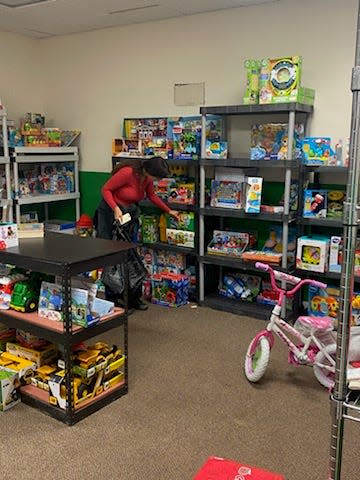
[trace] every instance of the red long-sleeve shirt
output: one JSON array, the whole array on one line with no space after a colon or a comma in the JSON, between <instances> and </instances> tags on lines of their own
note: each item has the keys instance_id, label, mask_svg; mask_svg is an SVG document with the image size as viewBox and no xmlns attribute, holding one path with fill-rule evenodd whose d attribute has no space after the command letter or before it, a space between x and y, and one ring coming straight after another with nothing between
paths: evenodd
<instances>
[{"instance_id":1,"label":"red long-sleeve shirt","mask_svg":"<svg viewBox=\"0 0 360 480\"><path fill-rule=\"evenodd\" d=\"M104 185L102 189L102 194L104 199L113 210L117 206L126 206L138 202L146 197L159 208L168 213L170 209L155 193L152 179L147 176L144 179L129 166L125 166L112 176Z\"/></svg>"}]
</instances>

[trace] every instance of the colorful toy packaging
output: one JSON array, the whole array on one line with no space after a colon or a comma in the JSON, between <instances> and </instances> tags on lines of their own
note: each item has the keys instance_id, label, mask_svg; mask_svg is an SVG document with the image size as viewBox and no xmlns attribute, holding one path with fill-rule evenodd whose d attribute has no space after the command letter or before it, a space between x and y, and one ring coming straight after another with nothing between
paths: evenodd
<instances>
[{"instance_id":1,"label":"colorful toy packaging","mask_svg":"<svg viewBox=\"0 0 360 480\"><path fill-rule=\"evenodd\" d=\"M272 286L270 281L262 279L261 290L259 294L257 295L256 300L257 303L265 305L276 305L279 299L279 293L273 290ZM292 310L293 300L292 298L286 298L286 309L290 311Z\"/></svg>"},{"instance_id":2,"label":"colorful toy packaging","mask_svg":"<svg viewBox=\"0 0 360 480\"><path fill-rule=\"evenodd\" d=\"M11 408L20 402L20 396L18 392L18 387L20 386L19 377L17 373L3 370L0 370L0 411L5 411Z\"/></svg>"},{"instance_id":3,"label":"colorful toy packaging","mask_svg":"<svg viewBox=\"0 0 360 480\"><path fill-rule=\"evenodd\" d=\"M218 457L210 457L196 474L193 480L208 480L212 479L221 480L277 480L286 480L283 476L279 474L270 472L265 470L222 458Z\"/></svg>"},{"instance_id":4,"label":"colorful toy packaging","mask_svg":"<svg viewBox=\"0 0 360 480\"><path fill-rule=\"evenodd\" d=\"M250 156L251 160L286 160L288 156L288 125L284 123L270 123L266 124L256 124L251 126L251 143ZM297 159L301 158L302 152L302 144L301 140L304 134L304 124L296 124L294 131L293 154L293 158Z\"/></svg>"},{"instance_id":5,"label":"colorful toy packaging","mask_svg":"<svg viewBox=\"0 0 360 480\"><path fill-rule=\"evenodd\" d=\"M329 162L334 157L335 153L332 149L330 144L332 140L328 137L307 137L302 140L302 144L303 162L306 165L327 165Z\"/></svg>"},{"instance_id":6,"label":"colorful toy packaging","mask_svg":"<svg viewBox=\"0 0 360 480\"><path fill-rule=\"evenodd\" d=\"M236 272L230 272L224 276L222 281L222 285L219 289L219 294L228 298L232 298L239 299L246 301L251 302L256 298L260 291L261 277L255 275L243 274Z\"/></svg>"},{"instance_id":7,"label":"colorful toy packaging","mask_svg":"<svg viewBox=\"0 0 360 480\"><path fill-rule=\"evenodd\" d=\"M329 286L325 289L320 289L311 285L310 284L308 291L308 314L314 316L329 316L333 318L337 318L339 307L340 290L339 287ZM355 297L357 296L355 293Z\"/></svg>"},{"instance_id":8,"label":"colorful toy packaging","mask_svg":"<svg viewBox=\"0 0 360 480\"><path fill-rule=\"evenodd\" d=\"M167 228L166 231L167 243L174 245L176 245L190 248L194 248L195 244L195 234L194 232L182 230L172 229Z\"/></svg>"},{"instance_id":9,"label":"colorful toy packaging","mask_svg":"<svg viewBox=\"0 0 360 480\"><path fill-rule=\"evenodd\" d=\"M18 232L17 225L18 224L9 222L10 223L0 223L0 249L2 248L6 248L13 247L18 245Z\"/></svg>"},{"instance_id":10,"label":"colorful toy packaging","mask_svg":"<svg viewBox=\"0 0 360 480\"><path fill-rule=\"evenodd\" d=\"M247 77L245 95L244 93L243 102L245 104L255 104L259 103L259 79L261 64L261 60L252 59L248 59L244 61L244 66L246 70Z\"/></svg>"},{"instance_id":11,"label":"colorful toy packaging","mask_svg":"<svg viewBox=\"0 0 360 480\"><path fill-rule=\"evenodd\" d=\"M187 304L188 302L189 279L186 275L169 273L170 272L161 272L153 275L152 280L153 289L152 298L152 303L172 307L178 307Z\"/></svg>"},{"instance_id":12,"label":"colorful toy packaging","mask_svg":"<svg viewBox=\"0 0 360 480\"><path fill-rule=\"evenodd\" d=\"M333 272L340 273L341 271L342 256L343 246L342 237L338 236L331 236L330 241L329 265L329 272Z\"/></svg>"},{"instance_id":13,"label":"colorful toy packaging","mask_svg":"<svg viewBox=\"0 0 360 480\"><path fill-rule=\"evenodd\" d=\"M327 193L327 218L341 218L343 214L343 206L345 199L345 192L340 190L329 190Z\"/></svg>"},{"instance_id":14,"label":"colorful toy packaging","mask_svg":"<svg viewBox=\"0 0 360 480\"><path fill-rule=\"evenodd\" d=\"M248 248L253 247L256 243L256 237L253 233L228 231L215 230L213 233L213 237L207 248L207 252L210 254L221 255L242 256L243 252Z\"/></svg>"},{"instance_id":15,"label":"colorful toy packaging","mask_svg":"<svg viewBox=\"0 0 360 480\"><path fill-rule=\"evenodd\" d=\"M298 239L297 246L296 267L300 269L305 270L323 273L327 271L328 261L329 238L321 236L304 236L299 238Z\"/></svg>"},{"instance_id":16,"label":"colorful toy packaging","mask_svg":"<svg viewBox=\"0 0 360 480\"><path fill-rule=\"evenodd\" d=\"M170 190L168 198L168 202L171 203L189 205L195 205L195 184L187 182L187 183L176 182L175 184L172 184Z\"/></svg>"},{"instance_id":17,"label":"colorful toy packaging","mask_svg":"<svg viewBox=\"0 0 360 480\"><path fill-rule=\"evenodd\" d=\"M201 122L200 117L189 117L187 118L183 118L169 123L169 136L172 140L173 149L168 151L168 157L171 158L181 160L191 160L199 158L201 146Z\"/></svg>"},{"instance_id":18,"label":"colorful toy packaging","mask_svg":"<svg viewBox=\"0 0 360 480\"><path fill-rule=\"evenodd\" d=\"M209 159L226 159L228 155L228 143L224 141L225 142L212 142L208 139L206 142L206 158Z\"/></svg>"},{"instance_id":19,"label":"colorful toy packaging","mask_svg":"<svg viewBox=\"0 0 360 480\"><path fill-rule=\"evenodd\" d=\"M304 190L304 198L303 217L308 218L326 218L327 210L327 190Z\"/></svg>"},{"instance_id":20,"label":"colorful toy packaging","mask_svg":"<svg viewBox=\"0 0 360 480\"><path fill-rule=\"evenodd\" d=\"M169 215L166 215L167 227L167 228L172 229L182 230L194 232L195 228L195 214L192 212L184 212L180 211L178 215L179 215L177 220Z\"/></svg>"},{"instance_id":21,"label":"colorful toy packaging","mask_svg":"<svg viewBox=\"0 0 360 480\"><path fill-rule=\"evenodd\" d=\"M263 178L261 177L246 177L246 190L245 209L245 213L260 213L261 203L262 188Z\"/></svg>"},{"instance_id":22,"label":"colorful toy packaging","mask_svg":"<svg viewBox=\"0 0 360 480\"><path fill-rule=\"evenodd\" d=\"M311 88L300 87L302 70L302 58L298 56L287 57L271 59L263 59L261 62L261 67L259 85L260 90L259 95L259 103L262 104L292 102L297 102L311 105L314 103L315 91Z\"/></svg>"},{"instance_id":23,"label":"colorful toy packaging","mask_svg":"<svg viewBox=\"0 0 360 480\"><path fill-rule=\"evenodd\" d=\"M263 252L268 252L280 254L282 253L283 249L282 243L283 229L281 225L275 225L270 227L269 233L269 237L266 241L263 248ZM290 227L288 231L288 257L287 255L288 266L292 266L295 265L296 241L296 229Z\"/></svg>"},{"instance_id":24,"label":"colorful toy packaging","mask_svg":"<svg viewBox=\"0 0 360 480\"><path fill-rule=\"evenodd\" d=\"M211 198L210 205L214 207L231 208L239 209L243 208L243 196L244 184L242 183L229 181L211 180Z\"/></svg>"},{"instance_id":25,"label":"colorful toy packaging","mask_svg":"<svg viewBox=\"0 0 360 480\"><path fill-rule=\"evenodd\" d=\"M155 243L159 241L158 223L159 223L158 217L154 215L141 215L141 239L143 243Z\"/></svg>"}]
</instances>

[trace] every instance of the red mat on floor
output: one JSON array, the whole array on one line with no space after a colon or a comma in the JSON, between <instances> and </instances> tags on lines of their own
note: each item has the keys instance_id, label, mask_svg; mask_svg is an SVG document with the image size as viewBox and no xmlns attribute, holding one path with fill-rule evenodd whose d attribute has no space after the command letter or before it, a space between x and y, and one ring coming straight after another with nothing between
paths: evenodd
<instances>
[{"instance_id":1,"label":"red mat on floor","mask_svg":"<svg viewBox=\"0 0 360 480\"><path fill-rule=\"evenodd\" d=\"M267 471L254 467L218 457L210 457L196 475L193 480L285 480L285 478L281 475Z\"/></svg>"}]
</instances>

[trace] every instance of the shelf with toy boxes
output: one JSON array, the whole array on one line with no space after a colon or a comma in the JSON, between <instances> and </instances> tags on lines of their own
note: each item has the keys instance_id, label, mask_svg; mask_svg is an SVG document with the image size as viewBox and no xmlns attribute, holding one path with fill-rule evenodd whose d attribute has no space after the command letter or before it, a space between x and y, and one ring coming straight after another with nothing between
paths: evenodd
<instances>
[{"instance_id":1,"label":"shelf with toy boxes","mask_svg":"<svg viewBox=\"0 0 360 480\"><path fill-rule=\"evenodd\" d=\"M127 314L121 308L94 325L84 328L73 323L71 313L71 279L79 273L110 265L124 262L126 275L126 252L134 246L124 243L120 247L112 242L98 239L54 234L49 233L45 238L20 240L18 248L0 251L0 260L7 264L16 265L46 273L50 273L61 276L61 283L63 294L62 311L64 315L63 323L41 317L36 313L25 313L9 310L3 310L0 314L2 322L12 327L19 328L60 345L65 367L65 373L59 375L63 380L55 380L59 385L59 391L62 396L63 385L67 386L65 394L65 410L49 403L42 390L32 385L27 385L21 389L22 398L24 402L48 412L54 417L67 423L72 424L92 413L111 401L127 392ZM78 411L73 402L76 385L73 381L73 365L72 346L119 326L123 325L124 333L124 346L123 355L125 356L124 375L120 384L114 380L109 383L109 389L105 391L96 390L99 394L94 398L88 399L89 404L84 402Z\"/></svg>"},{"instance_id":2,"label":"shelf with toy boxes","mask_svg":"<svg viewBox=\"0 0 360 480\"><path fill-rule=\"evenodd\" d=\"M14 193L16 209L16 217L17 223L20 223L21 213L21 205L40 203L45 203L62 200L75 200L77 219L80 215L79 170L79 156L77 147L30 148L24 147L15 147L12 159L14 182Z\"/></svg>"}]
</instances>

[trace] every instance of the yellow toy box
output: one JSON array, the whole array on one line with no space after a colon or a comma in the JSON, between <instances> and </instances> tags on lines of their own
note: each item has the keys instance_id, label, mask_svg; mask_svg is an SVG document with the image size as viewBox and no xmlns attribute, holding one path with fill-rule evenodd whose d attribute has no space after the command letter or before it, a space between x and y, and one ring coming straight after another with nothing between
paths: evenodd
<instances>
[{"instance_id":1,"label":"yellow toy box","mask_svg":"<svg viewBox=\"0 0 360 480\"><path fill-rule=\"evenodd\" d=\"M19 374L18 375L20 380L24 383L29 383L31 378L35 372L36 366L35 362L30 361L7 352L0 353L0 371L7 371Z\"/></svg>"},{"instance_id":2,"label":"yellow toy box","mask_svg":"<svg viewBox=\"0 0 360 480\"><path fill-rule=\"evenodd\" d=\"M55 345L51 344L43 348L39 349L28 348L16 343L8 342L6 348L7 352L11 354L15 355L21 358L26 359L36 364L36 368L38 368L45 364L51 364L56 358L58 354L58 351Z\"/></svg>"}]
</instances>

